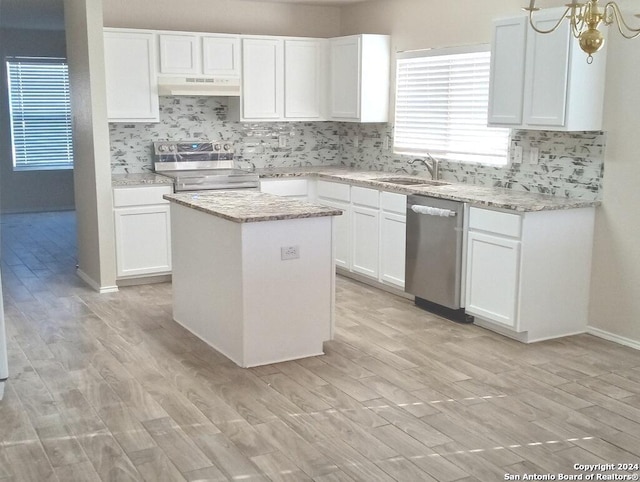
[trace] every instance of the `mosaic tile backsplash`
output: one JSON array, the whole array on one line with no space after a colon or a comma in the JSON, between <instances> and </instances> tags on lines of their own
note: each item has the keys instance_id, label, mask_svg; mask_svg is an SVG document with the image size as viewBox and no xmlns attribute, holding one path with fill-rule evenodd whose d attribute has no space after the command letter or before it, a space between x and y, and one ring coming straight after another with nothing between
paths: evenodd
<instances>
[{"instance_id":1,"label":"mosaic tile backsplash","mask_svg":"<svg viewBox=\"0 0 640 482\"><path fill-rule=\"evenodd\" d=\"M228 107L218 97L164 97L160 98L160 123L110 124L111 163L113 173L133 173L153 171L153 159L152 142L160 140L206 140L230 142L234 145L237 164L242 168L286 167L332 165L340 164L338 124L331 122L240 123L227 120ZM279 147L282 135L285 139L286 147Z\"/></svg>"},{"instance_id":2,"label":"mosaic tile backsplash","mask_svg":"<svg viewBox=\"0 0 640 482\"><path fill-rule=\"evenodd\" d=\"M160 123L144 124L110 123L112 173L133 173L152 171L152 142L158 140L220 140L235 144L237 162L240 167L249 168L342 165L362 169L414 174L427 173L423 163L412 163L415 156L395 155L392 150L393 129L390 124L363 124L328 122L241 123L228 120L228 107L221 98L207 97L160 97ZM510 162L508 166L494 166L448 161L441 161L441 177L445 180L548 194L564 197L597 200L601 198L604 163L605 133L599 132L578 132L524 131L514 130L511 137L511 146L523 146L525 162L518 164ZM539 147L540 159L538 164L526 163L531 147ZM286 147L279 147L283 136Z\"/></svg>"}]
</instances>

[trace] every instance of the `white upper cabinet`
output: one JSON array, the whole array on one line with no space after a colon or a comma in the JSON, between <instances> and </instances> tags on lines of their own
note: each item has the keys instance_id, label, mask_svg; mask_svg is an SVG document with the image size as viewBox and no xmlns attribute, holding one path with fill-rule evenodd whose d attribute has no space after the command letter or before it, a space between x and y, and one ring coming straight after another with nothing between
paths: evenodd
<instances>
[{"instance_id":1,"label":"white upper cabinet","mask_svg":"<svg viewBox=\"0 0 640 482\"><path fill-rule=\"evenodd\" d=\"M317 39L288 39L284 41L285 61L285 73L284 77L285 103L284 111L286 119L301 119L320 120L323 116L322 104L325 87L325 81L323 64L324 54L324 41Z\"/></svg>"},{"instance_id":2,"label":"white upper cabinet","mask_svg":"<svg viewBox=\"0 0 640 482\"><path fill-rule=\"evenodd\" d=\"M206 34L183 32L159 32L159 75L201 75L221 77L240 77L240 41L238 36L219 34Z\"/></svg>"},{"instance_id":3,"label":"white upper cabinet","mask_svg":"<svg viewBox=\"0 0 640 482\"><path fill-rule=\"evenodd\" d=\"M159 35L160 57L159 73L164 74L199 74L201 69L200 64L201 53L200 52L200 37L196 35L186 34L173 34L163 33Z\"/></svg>"},{"instance_id":4,"label":"white upper cabinet","mask_svg":"<svg viewBox=\"0 0 640 482\"><path fill-rule=\"evenodd\" d=\"M108 120L112 122L159 122L158 95L155 62L156 55L155 46L155 37L153 33L119 29L104 29L104 46L106 86L107 92L107 110Z\"/></svg>"},{"instance_id":5,"label":"white upper cabinet","mask_svg":"<svg viewBox=\"0 0 640 482\"><path fill-rule=\"evenodd\" d=\"M594 55L592 64L587 64L587 55L580 49L577 41L571 34L568 22L563 22L555 33L548 34L538 34L529 26L528 17L513 18L494 22L494 37L492 47L492 65L489 110L489 125L547 130L576 131L602 130L602 122L606 60L606 46ZM536 28L549 29L554 26L562 12L556 9L537 11L534 17Z\"/></svg>"},{"instance_id":6,"label":"white upper cabinet","mask_svg":"<svg viewBox=\"0 0 640 482\"><path fill-rule=\"evenodd\" d=\"M240 77L240 39L235 36L209 35L204 35L202 38L202 73L206 75L230 77Z\"/></svg>"},{"instance_id":7,"label":"white upper cabinet","mask_svg":"<svg viewBox=\"0 0 640 482\"><path fill-rule=\"evenodd\" d=\"M242 95L241 99L242 107L242 118L254 120L277 120L282 118L284 114L284 67L283 40L276 38L243 38L242 43Z\"/></svg>"},{"instance_id":8,"label":"white upper cabinet","mask_svg":"<svg viewBox=\"0 0 640 482\"><path fill-rule=\"evenodd\" d=\"M388 118L389 101L390 49L390 37L385 35L374 35L366 34L330 39L329 44L330 53L329 58L330 63L329 98L329 117L334 120L358 122L386 122Z\"/></svg>"},{"instance_id":9,"label":"white upper cabinet","mask_svg":"<svg viewBox=\"0 0 640 482\"><path fill-rule=\"evenodd\" d=\"M522 124L524 89L526 38L527 27L525 22L527 17L518 17L494 22L494 38L492 43L490 81L489 108L489 125L502 125L517 126Z\"/></svg>"},{"instance_id":10,"label":"white upper cabinet","mask_svg":"<svg viewBox=\"0 0 640 482\"><path fill-rule=\"evenodd\" d=\"M299 39L271 37L259 38L242 38L242 120L280 120L323 120L323 93L325 86L323 67L325 41L321 39Z\"/></svg>"},{"instance_id":11,"label":"white upper cabinet","mask_svg":"<svg viewBox=\"0 0 640 482\"><path fill-rule=\"evenodd\" d=\"M360 77L361 73L360 62L361 40L359 36L348 37L330 40L330 114L332 118L339 118L354 119L359 117L360 111Z\"/></svg>"}]
</instances>

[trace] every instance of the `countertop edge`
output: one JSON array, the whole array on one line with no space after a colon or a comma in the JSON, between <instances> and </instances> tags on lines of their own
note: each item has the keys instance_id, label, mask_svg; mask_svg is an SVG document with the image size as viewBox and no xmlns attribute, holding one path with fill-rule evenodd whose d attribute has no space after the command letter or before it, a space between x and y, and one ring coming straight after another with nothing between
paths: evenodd
<instances>
[{"instance_id":1,"label":"countertop edge","mask_svg":"<svg viewBox=\"0 0 640 482\"><path fill-rule=\"evenodd\" d=\"M241 224L247 223L258 222L278 221L296 219L305 219L323 217L337 216L343 214L342 210L323 207L323 211L310 211L294 213L271 214L257 215L234 216L213 208L208 208L197 203L187 201L177 198L173 195L163 195L163 199L173 203L233 222Z\"/></svg>"},{"instance_id":2,"label":"countertop edge","mask_svg":"<svg viewBox=\"0 0 640 482\"><path fill-rule=\"evenodd\" d=\"M322 179L354 185L374 188L388 192L409 195L414 194L467 203L473 206L507 210L521 213L588 208L601 206L602 200L587 200L571 198L565 198L543 194L516 191L509 189L458 183L452 183L447 186L423 186L418 188L407 186L395 186L375 180L378 178L394 176L415 178L420 177L401 173L394 173L378 171L369 171L349 170L344 167L344 174L330 173L312 169L287 172L276 171L270 172L266 170L258 172L261 179L276 179L296 177L304 177ZM442 189L451 189L452 188L486 190L485 195L490 196L492 192L507 196L540 196L548 199L538 199L541 204L535 204L533 200L529 202L516 202L487 200L459 193L448 193ZM350 176L355 175L361 175L372 176L368 179L358 179ZM334 168L341 171L340 167Z\"/></svg>"},{"instance_id":3,"label":"countertop edge","mask_svg":"<svg viewBox=\"0 0 640 482\"><path fill-rule=\"evenodd\" d=\"M415 178L421 177L402 173L394 173L379 171L363 171L340 166L318 166L306 168L281 168L281 170L256 169L260 179L275 179L308 178L319 179L376 189L389 192L407 195L414 194L468 203L473 206L507 210L520 213L600 207L603 201L567 198L502 188L453 183L446 186L423 186L419 187L392 185L376 180L382 177L397 176ZM157 173L136 173L132 174L112 174L112 188L125 187L168 186L172 184L172 179ZM464 190L472 191L478 194L465 194ZM532 199L516 199L531 195ZM255 221L262 221L256 217Z\"/></svg>"},{"instance_id":4,"label":"countertop edge","mask_svg":"<svg viewBox=\"0 0 640 482\"><path fill-rule=\"evenodd\" d=\"M128 174L112 174L111 184L113 188L120 187L133 187L140 186L138 187L155 186L172 186L173 182L172 178L155 173L138 173Z\"/></svg>"}]
</instances>

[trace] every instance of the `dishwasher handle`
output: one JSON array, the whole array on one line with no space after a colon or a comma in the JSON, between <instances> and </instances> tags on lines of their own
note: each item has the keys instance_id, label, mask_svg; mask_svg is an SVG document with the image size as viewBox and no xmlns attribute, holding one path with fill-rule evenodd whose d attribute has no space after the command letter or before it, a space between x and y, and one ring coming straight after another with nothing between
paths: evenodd
<instances>
[{"instance_id":1,"label":"dishwasher handle","mask_svg":"<svg viewBox=\"0 0 640 482\"><path fill-rule=\"evenodd\" d=\"M418 214L443 217L454 217L457 215L456 211L451 210L421 205L411 205L410 208L412 211Z\"/></svg>"}]
</instances>

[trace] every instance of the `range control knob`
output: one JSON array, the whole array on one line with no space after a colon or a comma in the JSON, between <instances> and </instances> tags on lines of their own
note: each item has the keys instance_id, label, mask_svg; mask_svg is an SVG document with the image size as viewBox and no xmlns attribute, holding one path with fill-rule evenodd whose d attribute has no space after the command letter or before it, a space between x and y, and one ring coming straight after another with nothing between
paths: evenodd
<instances>
[{"instance_id":1,"label":"range control knob","mask_svg":"<svg viewBox=\"0 0 640 482\"><path fill-rule=\"evenodd\" d=\"M229 151L231 150L231 146L228 144L224 144L223 148L225 151Z\"/></svg>"},{"instance_id":2,"label":"range control knob","mask_svg":"<svg viewBox=\"0 0 640 482\"><path fill-rule=\"evenodd\" d=\"M219 151L221 150L221 146L220 144L216 144L213 146L215 151Z\"/></svg>"},{"instance_id":3,"label":"range control knob","mask_svg":"<svg viewBox=\"0 0 640 482\"><path fill-rule=\"evenodd\" d=\"M158 151L161 152L167 152L168 150L168 149L167 145L161 144L158 147Z\"/></svg>"},{"instance_id":4,"label":"range control knob","mask_svg":"<svg viewBox=\"0 0 640 482\"><path fill-rule=\"evenodd\" d=\"M174 152L177 150L177 146L175 145L169 145L169 151Z\"/></svg>"}]
</instances>

